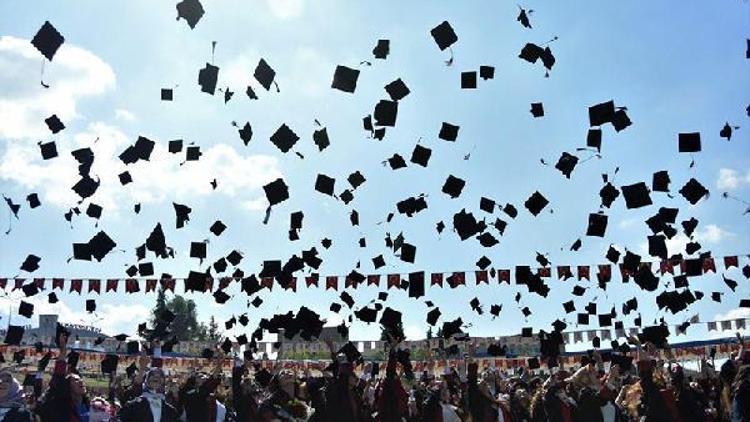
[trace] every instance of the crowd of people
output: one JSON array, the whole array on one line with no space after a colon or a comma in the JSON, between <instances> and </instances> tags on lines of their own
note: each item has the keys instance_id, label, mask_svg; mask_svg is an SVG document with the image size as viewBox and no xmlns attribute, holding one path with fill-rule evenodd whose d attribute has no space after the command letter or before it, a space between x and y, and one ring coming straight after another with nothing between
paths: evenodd
<instances>
[{"instance_id":1,"label":"crowd of people","mask_svg":"<svg viewBox=\"0 0 750 422\"><path fill-rule=\"evenodd\" d=\"M637 350L633 355L605 361L597 350L583 357L576 368L563 368L548 360L546 369L533 371L522 368L510 372L487 368L481 371L471 353L467 353L459 366L445 369L438 375L429 366L421 373L412 373L408 352L398 349L398 341L389 342L388 359L382 372L378 362L353 361L328 342L333 362L320 373L297 372L282 367L282 349L272 370L261 368L249 353L216 351L209 370L201 368L186 374L167 374L161 367L160 345L156 343L138 358L136 367L124 374L109 372L109 385L100 391L88 390L84 377L77 371L75 359L69 359L66 334L58 336L58 349L52 366L52 352L40 360L32 383L19 383L12 367L0 370L0 422L53 422L152 421L156 422L273 421L444 421L502 422L655 421L750 421L750 353L739 351L716 369L711 360L701 360L699 371L688 371L650 343L642 344L633 338ZM227 358L235 362L230 375L222 372Z\"/></svg>"}]
</instances>

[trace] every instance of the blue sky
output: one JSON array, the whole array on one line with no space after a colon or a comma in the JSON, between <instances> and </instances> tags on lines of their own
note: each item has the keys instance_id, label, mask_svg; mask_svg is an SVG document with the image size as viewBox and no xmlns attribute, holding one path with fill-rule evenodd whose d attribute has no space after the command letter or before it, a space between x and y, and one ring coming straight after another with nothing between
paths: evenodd
<instances>
[{"instance_id":1,"label":"blue sky","mask_svg":"<svg viewBox=\"0 0 750 422\"><path fill-rule=\"evenodd\" d=\"M316 245L324 260L320 274L346 274L361 260L363 273L373 272L370 259L382 253L388 265L379 273L468 270L485 253L497 269L534 263L536 252L548 253L553 264L600 264L610 243L642 253L648 229L643 222L661 206L679 206L678 219L699 218L698 241L716 256L750 253L750 228L743 204L720 197L724 190L750 200L750 152L746 110L750 85L745 49L749 16L746 2L695 2L530 2L532 30L519 26L515 2L381 2L376 6L343 1L288 0L263 2L203 1L206 14L193 31L177 17L173 2L76 2L75 7L57 2L3 3L0 57L4 69L0 86L0 191L24 205L11 233L0 238L0 274L12 278L29 252L43 257L36 277L125 278L124 268L135 262L134 250L160 221L179 257L155 263L157 271L183 276L202 267L188 256L190 242L210 238L208 264L235 249L243 251L245 273L257 272L264 259L283 259ZM518 286L474 286L471 276L466 289L428 289L427 297L442 308L444 321L462 316L472 335L514 334L525 324L543 328L560 316L575 282L550 280L552 291L546 299L524 292L520 306L513 301ZM618 167L616 186L651 180L652 172L669 169L673 199L655 192L653 206L627 211L621 197L610 210L606 238L585 238L587 215L598 210L602 175ZM520 211L496 246L487 250L473 240L462 242L448 229L439 237L434 225L464 208L492 223L495 217L478 210L481 195L516 205ZM538 159L554 163L562 152L585 146L588 106L609 100L626 107L634 125L619 133L606 125L601 158L578 165L570 180ZM80 312L85 297L64 295L64 305L40 305L41 310L58 311L73 322L96 322L113 331L131 331L154 301L151 296L102 295L98 318ZM77 167L68 152L83 145L97 153L93 170L104 182L92 201L106 207L100 222L77 216L71 228L61 215L76 202L70 191ZM737 270L726 273L741 283L735 294L715 274L691 282L694 290L726 292L722 304L704 301L667 320L678 324L698 311L705 321L718 316L747 316L735 307L748 294L747 282ZM401 77L412 92L400 102L397 125L380 142L367 138L360 121L386 95L383 85ZM251 320L307 305L335 322L340 321L326 309L339 293L302 289L296 294L278 290L262 293L265 304L250 311ZM601 310L637 295L645 322L659 316L653 297L616 281L604 293L590 289L579 307L596 297ZM38 83L41 56L27 42L47 19L67 38L54 61L45 65L46 91ZM101 229L111 235L119 245L102 263L65 262L72 253L71 243L86 241ZM159 142L150 162L128 166L136 182L122 189L115 176L126 168L116 157L140 135ZM316 173L335 177L337 194L345 188L347 175L359 169L367 179L349 206L313 190ZM392 290L388 305L404 310L407 335L420 338L426 330L426 306ZM220 67L218 87L229 86L236 96L228 103L199 91L196 74L211 58L211 41L217 42L213 63ZM558 35L551 47L558 61L546 79L541 64L532 65L516 57L526 41L541 44ZM281 175L290 187L291 199L275 207L268 225L262 224L265 201L261 186ZM428 31L447 19L458 33L453 66L448 67ZM434 150L429 166L392 170L379 164L396 152L408 158L417 142ZM384 248L384 232L400 233L418 247L416 264L404 264ZM228 306L218 307L211 298L196 296L203 320L214 314L220 321L245 311L245 294L237 294ZM397 201L425 192L430 208L411 218L398 214L386 228L381 223ZM179 166L180 159L165 152L167 141L178 138L202 146L202 161ZM306 157L280 153L267 139L284 122L302 138L295 148ZM329 88L338 64L362 69L355 95ZM276 70L281 93L264 91L251 77L260 57ZM691 155L677 153L677 133L701 131L703 148L690 169ZM495 65L495 80L480 82L477 90L460 90L460 72ZM711 190L711 197L691 206L676 191L693 176ZM522 204L536 189L546 195L553 210L533 218ZM449 173L468 181L460 199L450 199L439 190ZM175 230L171 201L192 206L191 220L185 229ZM312 142L315 118L327 127L332 146L320 153ZM305 212L304 227L297 242L286 240L290 212ZM55 139L61 157L42 162L35 143ZM443 120L462 126L456 143L436 138ZM388 60L374 60L370 52L380 37L392 40ZM251 123L255 135L246 147L230 122ZM51 136L42 120L56 112L68 128ZM351 336L360 339L376 338L379 328L355 323ZM362 304L377 296L377 289L361 287L351 294ZM725 121L740 126L729 143L717 135ZM39 192L43 206L30 211L23 200L29 192ZM160 102L159 89L177 85L174 102ZM528 111L531 102L544 102L545 116L535 120ZM475 315L467 304L476 295L485 306L485 316ZM218 218L229 228L216 239L207 229ZM352 209L360 211L360 227L350 227L347 216ZM503 303L501 317L493 320L487 312L494 303ZM685 238L670 242L670 254L683 252ZM249 82L261 98L251 102L243 93ZM573 254L567 247L580 236L584 246ZM329 236L335 245L326 252L318 241ZM527 321L518 310L525 305L535 312ZM683 338L701 338L706 334L698 327ZM220 187L213 192L207 182L217 177ZM139 216L131 211L135 201L143 204ZM367 237L368 248L358 248L359 237Z\"/></svg>"}]
</instances>

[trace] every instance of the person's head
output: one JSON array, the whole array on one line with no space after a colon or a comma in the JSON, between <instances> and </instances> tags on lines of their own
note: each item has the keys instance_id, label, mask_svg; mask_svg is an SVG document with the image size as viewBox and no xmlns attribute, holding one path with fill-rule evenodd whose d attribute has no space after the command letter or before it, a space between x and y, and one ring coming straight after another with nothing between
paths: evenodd
<instances>
[{"instance_id":1,"label":"person's head","mask_svg":"<svg viewBox=\"0 0 750 422\"><path fill-rule=\"evenodd\" d=\"M209 379L209 375L207 373L203 372L197 372L194 376L195 388L199 388Z\"/></svg>"},{"instance_id":2,"label":"person's head","mask_svg":"<svg viewBox=\"0 0 750 422\"><path fill-rule=\"evenodd\" d=\"M290 397L294 397L295 393L295 384L296 380L293 372L286 369L279 372L275 379L276 379L276 387L280 390L284 392Z\"/></svg>"},{"instance_id":3,"label":"person's head","mask_svg":"<svg viewBox=\"0 0 750 422\"><path fill-rule=\"evenodd\" d=\"M14 390L17 391L20 389L18 383L9 371L4 370L0 372L0 401L11 395Z\"/></svg>"},{"instance_id":4,"label":"person's head","mask_svg":"<svg viewBox=\"0 0 750 422\"><path fill-rule=\"evenodd\" d=\"M742 384L750 381L750 365L743 365L739 367L739 368L735 377L733 385L733 390L738 391Z\"/></svg>"},{"instance_id":5,"label":"person's head","mask_svg":"<svg viewBox=\"0 0 750 422\"><path fill-rule=\"evenodd\" d=\"M144 381L144 385L146 390L158 393L164 393L165 387L165 378L164 374L162 370L158 368L153 368L146 373Z\"/></svg>"},{"instance_id":6,"label":"person's head","mask_svg":"<svg viewBox=\"0 0 750 422\"><path fill-rule=\"evenodd\" d=\"M76 374L68 374L67 379L70 393L73 398L83 398L86 394L86 388L83 380L80 375Z\"/></svg>"}]
</instances>

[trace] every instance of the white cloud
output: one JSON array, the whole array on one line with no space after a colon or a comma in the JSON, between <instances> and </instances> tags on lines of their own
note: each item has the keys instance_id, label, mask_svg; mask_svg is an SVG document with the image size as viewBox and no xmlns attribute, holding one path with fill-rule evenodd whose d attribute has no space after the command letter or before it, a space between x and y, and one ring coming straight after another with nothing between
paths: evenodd
<instances>
[{"instance_id":1,"label":"white cloud","mask_svg":"<svg viewBox=\"0 0 750 422\"><path fill-rule=\"evenodd\" d=\"M135 114L134 114L128 110L124 109L116 109L115 112L115 119L120 120L127 122L131 122L136 120L136 118Z\"/></svg>"},{"instance_id":2,"label":"white cloud","mask_svg":"<svg viewBox=\"0 0 750 422\"><path fill-rule=\"evenodd\" d=\"M698 231L696 235L696 239L703 242L707 243L716 244L720 243L728 237L734 236L734 233L730 232L719 227L713 224L710 224L705 226L705 227L702 231Z\"/></svg>"},{"instance_id":3,"label":"white cloud","mask_svg":"<svg viewBox=\"0 0 750 422\"><path fill-rule=\"evenodd\" d=\"M731 191L740 188L744 185L750 184L750 169L744 177L737 170L726 168L721 168L719 171L719 175L716 184L717 188L724 190Z\"/></svg>"},{"instance_id":4,"label":"white cloud","mask_svg":"<svg viewBox=\"0 0 750 422\"><path fill-rule=\"evenodd\" d=\"M426 338L426 331L420 327L416 325L406 325L404 328L404 335L407 340L420 340Z\"/></svg>"},{"instance_id":5,"label":"white cloud","mask_svg":"<svg viewBox=\"0 0 750 422\"><path fill-rule=\"evenodd\" d=\"M61 46L51 63L46 63L44 81L51 87L47 88L42 87L39 80L42 56L27 40L3 35L0 39L0 66L3 70L0 74L0 137L13 139L45 136L50 134L43 120L55 113L65 124L77 117L77 102L83 98L102 94L115 87L115 74L110 66L94 54L82 48L66 43Z\"/></svg>"},{"instance_id":6,"label":"white cloud","mask_svg":"<svg viewBox=\"0 0 750 422\"><path fill-rule=\"evenodd\" d=\"M78 148L91 147L95 157L91 170L92 177L100 179L101 185L91 200L109 211L115 211L121 203L141 202L145 203L166 200L184 200L216 192L240 200L256 199L261 194L260 187L281 176L276 157L261 155L242 156L233 147L223 144L214 145L205 150L200 160L179 165L183 156L169 153L164 145L157 142L149 162L140 161L127 167L118 157L121 152L136 141L116 127L98 122L92 124L83 132L60 139L57 143L60 155L52 160L42 161L37 146L31 142L15 142L9 145L0 163L0 179L11 180L29 190L40 190L46 201L65 209L75 206L80 198L70 189L80 178L77 168L78 164L68 152ZM123 187L119 181L118 175L125 170L129 170L134 182ZM219 183L215 192L209 184L215 177Z\"/></svg>"},{"instance_id":7,"label":"white cloud","mask_svg":"<svg viewBox=\"0 0 750 422\"><path fill-rule=\"evenodd\" d=\"M292 69L287 83L292 91L315 97L320 96L326 92L331 80L335 68L335 64L322 55L317 49L306 47L296 49L292 58Z\"/></svg>"},{"instance_id":8,"label":"white cloud","mask_svg":"<svg viewBox=\"0 0 750 422\"><path fill-rule=\"evenodd\" d=\"M623 229L628 229L636 225L638 221L637 219L633 218L627 218L618 222L618 228Z\"/></svg>"},{"instance_id":9,"label":"white cloud","mask_svg":"<svg viewBox=\"0 0 750 422\"><path fill-rule=\"evenodd\" d=\"M287 19L299 17L302 13L304 6L303 0L267 0L266 2L272 14L279 19Z\"/></svg>"},{"instance_id":10,"label":"white cloud","mask_svg":"<svg viewBox=\"0 0 750 422\"><path fill-rule=\"evenodd\" d=\"M708 244L719 244L729 237L735 236L735 234L713 224L709 224L704 227L696 229L693 240L699 243L704 247ZM671 239L667 239L666 243L668 254L671 255L685 252L685 248L690 239L682 233L680 233ZM638 253L645 256L648 256L648 242L641 242L638 247Z\"/></svg>"},{"instance_id":11,"label":"white cloud","mask_svg":"<svg viewBox=\"0 0 750 422\"><path fill-rule=\"evenodd\" d=\"M736 308L722 314L718 314L712 319L716 321L727 320L731 320L743 318L750 318L750 308Z\"/></svg>"}]
</instances>

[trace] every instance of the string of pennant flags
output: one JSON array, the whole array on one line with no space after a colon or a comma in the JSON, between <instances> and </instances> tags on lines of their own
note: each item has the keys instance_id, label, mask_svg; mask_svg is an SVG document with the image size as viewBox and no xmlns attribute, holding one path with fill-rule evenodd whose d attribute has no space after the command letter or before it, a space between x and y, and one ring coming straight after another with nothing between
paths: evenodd
<instances>
[{"instance_id":1,"label":"string of pennant flags","mask_svg":"<svg viewBox=\"0 0 750 422\"><path fill-rule=\"evenodd\" d=\"M24 290L28 297L33 290L44 290L47 280L51 280L51 289L64 291L67 283L69 293L83 293L84 279L87 284L87 293L117 293L123 283L126 293L155 292L158 287L174 292L179 281L184 283L184 291L213 291L215 281L219 290L225 289L233 282L245 282L247 278L231 276L215 277L201 273L197 273L201 279L197 283L194 274L187 278L175 278L164 274L161 278L139 277L117 278L34 278L30 279L17 277L9 278L0 278L0 289L5 290L11 282L13 291ZM307 288L324 286L326 290L339 290L342 278L344 283L344 288L355 288L361 285L381 287L384 278L386 288L402 288L405 281L402 273L378 274L364 275L353 270L348 276L333 275L323 276L313 274L302 277L289 277L282 280L273 276L262 276L257 279L259 288L272 289L275 281L284 289L296 291L299 285L298 279L302 279ZM517 283L519 271L528 274L533 272L530 266L517 266L513 269L488 269L469 271L437 272L429 274L429 286L444 287L445 283L451 288L465 286L472 273L476 285L487 284L494 281L510 284L514 270ZM591 281L594 268L596 278L600 283L610 282L613 277L613 264L599 264L597 265L564 265L536 267L536 274L543 278L553 278L553 267L557 279L566 280L570 278ZM696 258L641 262L638 267L658 265L658 270L661 275L668 273L675 276L677 270L682 274L694 276L717 272L717 257L700 257ZM750 254L722 256L721 261L725 270L740 267L740 257L750 258ZM635 272L622 264L615 265L619 270L622 281L627 283ZM742 273L746 278L750 278L750 263L746 263L742 268ZM425 279L425 271L409 273L419 277L409 279Z\"/></svg>"}]
</instances>

